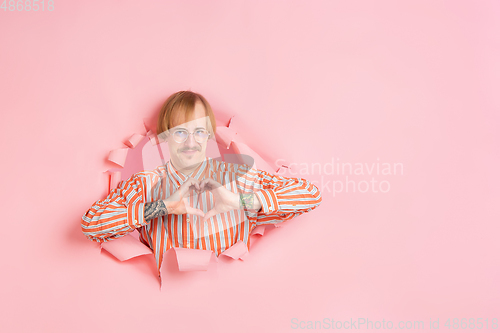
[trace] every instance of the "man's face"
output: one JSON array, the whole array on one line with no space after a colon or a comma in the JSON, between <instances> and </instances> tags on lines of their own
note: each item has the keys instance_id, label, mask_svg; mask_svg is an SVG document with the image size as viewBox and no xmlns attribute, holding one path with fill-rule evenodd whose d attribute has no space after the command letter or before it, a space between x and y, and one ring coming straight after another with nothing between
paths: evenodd
<instances>
[{"instance_id":1,"label":"man's face","mask_svg":"<svg viewBox=\"0 0 500 333\"><path fill-rule=\"evenodd\" d=\"M194 170L197 166L205 160L206 156L206 150L208 139L201 143L196 141L194 133L199 130L205 130L211 133L211 129L207 126L210 122L208 117L206 115L205 108L201 102L197 102L195 105L194 112L190 121L186 121L185 116L179 113L174 114L174 123L176 126L170 129L167 138L170 153L171 161L175 169L187 174ZM185 141L180 143L176 141L174 133L179 130L185 130L190 133Z\"/></svg>"}]
</instances>

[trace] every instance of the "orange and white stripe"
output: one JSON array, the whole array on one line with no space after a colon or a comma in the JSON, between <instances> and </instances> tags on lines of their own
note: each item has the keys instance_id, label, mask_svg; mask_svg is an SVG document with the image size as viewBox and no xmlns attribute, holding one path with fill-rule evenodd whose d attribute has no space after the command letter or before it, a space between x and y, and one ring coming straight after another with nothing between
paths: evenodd
<instances>
[{"instance_id":1,"label":"orange and white stripe","mask_svg":"<svg viewBox=\"0 0 500 333\"><path fill-rule=\"evenodd\" d=\"M235 210L216 215L203 224L200 217L188 214L163 216L146 221L144 217L144 204L165 199L175 192L189 177L174 169L170 162L151 171L138 172L126 181L121 181L115 189L104 199L95 202L83 216L81 225L83 233L91 240L98 242L106 242L123 236L135 230L139 232L141 242L150 247L154 253L159 274L164 252L173 247L178 247L209 250L213 251L217 256L240 240L248 246L251 232L256 226L279 223L315 209L322 201L320 192L316 186L302 178L289 178L275 175L243 165L229 163L207 158L190 176L199 180L210 177L218 182L234 193L255 193L262 204L262 209L258 213L246 215L242 210ZM189 204L205 212L214 207L214 198L211 192L207 191L199 194L195 192L188 200Z\"/></svg>"}]
</instances>

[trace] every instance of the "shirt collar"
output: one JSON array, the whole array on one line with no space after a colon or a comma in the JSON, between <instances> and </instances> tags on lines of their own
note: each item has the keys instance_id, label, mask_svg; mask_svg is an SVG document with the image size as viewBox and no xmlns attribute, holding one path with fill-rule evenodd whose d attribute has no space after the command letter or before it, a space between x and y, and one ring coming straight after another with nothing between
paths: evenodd
<instances>
[{"instance_id":1,"label":"shirt collar","mask_svg":"<svg viewBox=\"0 0 500 333\"><path fill-rule=\"evenodd\" d=\"M171 161L167 162L166 167L167 173L171 181L179 187L190 177L198 180L202 180L208 177L211 177L212 172L211 171L212 167L208 157L206 157L204 161L190 174L186 175L179 171L174 168Z\"/></svg>"}]
</instances>

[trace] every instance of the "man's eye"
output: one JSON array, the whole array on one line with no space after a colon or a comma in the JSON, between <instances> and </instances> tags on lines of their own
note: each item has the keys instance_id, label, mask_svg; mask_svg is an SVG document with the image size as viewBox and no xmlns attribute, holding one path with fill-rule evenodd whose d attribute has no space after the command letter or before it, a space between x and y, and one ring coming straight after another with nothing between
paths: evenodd
<instances>
[{"instance_id":1,"label":"man's eye","mask_svg":"<svg viewBox=\"0 0 500 333\"><path fill-rule=\"evenodd\" d=\"M188 132L181 130L177 130L179 131L175 131L174 134L175 135L181 136L185 136L187 133Z\"/></svg>"}]
</instances>

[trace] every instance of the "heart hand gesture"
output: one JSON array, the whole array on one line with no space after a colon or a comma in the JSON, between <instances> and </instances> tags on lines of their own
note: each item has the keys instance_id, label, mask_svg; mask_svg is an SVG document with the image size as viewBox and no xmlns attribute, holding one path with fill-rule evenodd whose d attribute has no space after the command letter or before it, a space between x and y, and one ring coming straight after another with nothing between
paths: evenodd
<instances>
[{"instance_id":1,"label":"heart hand gesture","mask_svg":"<svg viewBox=\"0 0 500 333\"><path fill-rule=\"evenodd\" d=\"M212 194L214 196L215 204L213 208L205 214L203 221L205 221L214 216L229 211L240 208L239 201L239 195L230 191L223 186L212 178L207 178L200 182L200 187L201 191L209 190Z\"/></svg>"},{"instance_id":2,"label":"heart hand gesture","mask_svg":"<svg viewBox=\"0 0 500 333\"><path fill-rule=\"evenodd\" d=\"M164 201L165 205L167 208L168 214L173 214L177 215L190 214L197 215L201 217L205 217L205 213L202 210L194 208L189 204L187 198L192 192L194 190L199 193L201 193L200 182L196 179L189 177L179 188L179 189L166 199Z\"/></svg>"}]
</instances>

